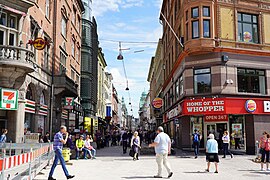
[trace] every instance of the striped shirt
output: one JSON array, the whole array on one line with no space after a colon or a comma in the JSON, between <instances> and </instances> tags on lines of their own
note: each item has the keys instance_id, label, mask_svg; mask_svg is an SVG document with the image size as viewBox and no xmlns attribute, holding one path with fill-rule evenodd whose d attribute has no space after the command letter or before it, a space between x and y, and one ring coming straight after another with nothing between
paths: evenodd
<instances>
[{"instance_id":1,"label":"striped shirt","mask_svg":"<svg viewBox=\"0 0 270 180\"><path fill-rule=\"evenodd\" d=\"M55 134L54 139L53 146L54 150L62 150L63 146L63 143L61 142L63 139L63 134L60 132L59 132Z\"/></svg>"}]
</instances>

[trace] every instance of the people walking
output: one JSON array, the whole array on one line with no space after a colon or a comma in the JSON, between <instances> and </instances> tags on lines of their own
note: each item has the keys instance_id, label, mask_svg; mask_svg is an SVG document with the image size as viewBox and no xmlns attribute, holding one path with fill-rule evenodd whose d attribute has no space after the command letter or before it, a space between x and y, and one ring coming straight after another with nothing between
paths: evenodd
<instances>
[{"instance_id":1,"label":"people walking","mask_svg":"<svg viewBox=\"0 0 270 180\"><path fill-rule=\"evenodd\" d=\"M124 132L123 133L121 139L122 139L123 153L124 154L128 153L127 152L128 142L128 135L126 131Z\"/></svg>"},{"instance_id":2,"label":"people walking","mask_svg":"<svg viewBox=\"0 0 270 180\"><path fill-rule=\"evenodd\" d=\"M218 152L218 144L216 140L215 141L215 137L214 134L209 134L209 139L207 140L206 151L206 155L207 167L206 171L209 172L210 170L210 163L213 162L215 163L215 169L216 167L215 173L218 173L218 165L219 161Z\"/></svg>"},{"instance_id":3,"label":"people walking","mask_svg":"<svg viewBox=\"0 0 270 180\"><path fill-rule=\"evenodd\" d=\"M87 159L86 154L87 150L84 146L84 138L83 140L84 136L82 134L79 139L76 140L76 160L78 160L80 156L80 152L83 152L84 154L84 159Z\"/></svg>"},{"instance_id":4,"label":"people walking","mask_svg":"<svg viewBox=\"0 0 270 180\"><path fill-rule=\"evenodd\" d=\"M261 170L262 172L264 170L263 165L264 167L264 163L266 163L266 170L269 171L270 171L269 166L269 160L270 144L270 136L267 132L263 132L263 136L260 139L259 147L262 155L261 158Z\"/></svg>"},{"instance_id":5,"label":"people walking","mask_svg":"<svg viewBox=\"0 0 270 180\"><path fill-rule=\"evenodd\" d=\"M54 138L53 147L55 154L55 156L54 161L49 174L48 180L56 180L53 177L54 171L57 165L59 160L60 160L61 165L67 179L71 179L75 177L74 175L70 175L66 167L66 166L62 153L63 144L66 144L68 138L68 134L67 130L65 126L61 126L59 132L55 134ZM65 135L65 138L62 136Z\"/></svg>"},{"instance_id":6,"label":"people walking","mask_svg":"<svg viewBox=\"0 0 270 180\"><path fill-rule=\"evenodd\" d=\"M0 143L5 143L7 139L6 135L8 132L8 130L7 129L3 129L2 134L0 137Z\"/></svg>"},{"instance_id":7,"label":"people walking","mask_svg":"<svg viewBox=\"0 0 270 180\"><path fill-rule=\"evenodd\" d=\"M138 135L138 133L139 132L135 131L131 141L132 141L131 147L134 153L134 155L133 160L136 161L134 160L139 160L138 156L139 154L139 148L141 148L140 143L140 139Z\"/></svg>"},{"instance_id":8,"label":"people walking","mask_svg":"<svg viewBox=\"0 0 270 180\"><path fill-rule=\"evenodd\" d=\"M195 157L195 159L198 157L199 151L200 146L201 136L198 132L196 128L193 135L192 133L192 139L194 151Z\"/></svg>"},{"instance_id":9,"label":"people walking","mask_svg":"<svg viewBox=\"0 0 270 180\"><path fill-rule=\"evenodd\" d=\"M85 149L86 149L86 153L88 153L92 159L96 159L96 151L92 145L90 144L94 141L92 139L91 141L89 134L88 136L87 134L86 139L84 143Z\"/></svg>"},{"instance_id":10,"label":"people walking","mask_svg":"<svg viewBox=\"0 0 270 180\"><path fill-rule=\"evenodd\" d=\"M231 157L232 159L233 157L233 155L229 149L230 140L229 133L228 131L225 131L222 137L223 145L223 151L224 155L223 158L226 158L226 156L228 153Z\"/></svg>"},{"instance_id":11,"label":"people walking","mask_svg":"<svg viewBox=\"0 0 270 180\"><path fill-rule=\"evenodd\" d=\"M169 136L165 133L163 127L158 127L157 132L158 135L156 137L153 143L148 145L150 146L148 147L155 147L156 159L156 161L158 165L158 174L153 177L156 178L162 178L162 174L163 164L167 170L168 174L168 178L172 177L173 173L171 169L170 165L168 162L168 154L170 154L171 146L171 140Z\"/></svg>"}]
</instances>

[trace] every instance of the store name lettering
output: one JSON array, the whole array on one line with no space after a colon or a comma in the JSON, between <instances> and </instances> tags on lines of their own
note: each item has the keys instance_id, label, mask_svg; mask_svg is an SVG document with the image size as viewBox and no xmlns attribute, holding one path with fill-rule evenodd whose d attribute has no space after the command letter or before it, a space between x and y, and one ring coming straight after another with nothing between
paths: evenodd
<instances>
[{"instance_id":1,"label":"store name lettering","mask_svg":"<svg viewBox=\"0 0 270 180\"><path fill-rule=\"evenodd\" d=\"M200 102L188 102L187 105L187 110L189 113L196 112L223 112L225 111L224 106L224 101L204 101Z\"/></svg>"}]
</instances>

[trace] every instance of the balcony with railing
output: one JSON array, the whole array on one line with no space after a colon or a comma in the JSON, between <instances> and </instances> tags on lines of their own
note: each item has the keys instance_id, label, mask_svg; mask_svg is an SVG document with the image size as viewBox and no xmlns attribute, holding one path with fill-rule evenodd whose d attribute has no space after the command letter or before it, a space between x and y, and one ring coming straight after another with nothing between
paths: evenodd
<instances>
[{"instance_id":1,"label":"balcony with railing","mask_svg":"<svg viewBox=\"0 0 270 180\"><path fill-rule=\"evenodd\" d=\"M26 75L34 71L34 65L35 67L34 58L35 58L34 54L31 50L21 47L16 46L12 46L0 45L0 77L1 87L12 88L19 88L23 82Z\"/></svg>"}]
</instances>

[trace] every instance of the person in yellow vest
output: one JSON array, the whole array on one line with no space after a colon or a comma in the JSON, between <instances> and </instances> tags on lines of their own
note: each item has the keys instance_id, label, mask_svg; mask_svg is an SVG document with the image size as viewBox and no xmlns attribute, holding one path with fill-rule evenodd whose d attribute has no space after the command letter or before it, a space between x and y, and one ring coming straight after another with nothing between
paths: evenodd
<instances>
[{"instance_id":1,"label":"person in yellow vest","mask_svg":"<svg viewBox=\"0 0 270 180\"><path fill-rule=\"evenodd\" d=\"M76 158L78 161L80 154L80 152L84 152L84 159L87 159L86 154L87 150L84 145L85 145L84 137L82 134L79 139L76 140Z\"/></svg>"}]
</instances>

